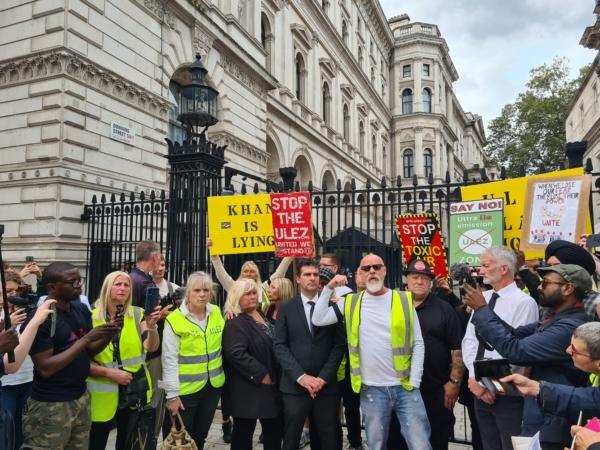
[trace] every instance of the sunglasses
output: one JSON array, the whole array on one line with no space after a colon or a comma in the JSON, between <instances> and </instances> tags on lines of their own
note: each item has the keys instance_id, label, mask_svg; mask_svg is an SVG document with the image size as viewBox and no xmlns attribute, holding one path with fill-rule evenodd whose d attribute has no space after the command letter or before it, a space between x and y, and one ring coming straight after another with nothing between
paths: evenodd
<instances>
[{"instance_id":1,"label":"sunglasses","mask_svg":"<svg viewBox=\"0 0 600 450\"><path fill-rule=\"evenodd\" d=\"M371 268L372 268L376 271L377 271L381 270L384 266L384 264L373 264L371 265L365 265L360 267L361 270L365 272L370 272Z\"/></svg>"}]
</instances>

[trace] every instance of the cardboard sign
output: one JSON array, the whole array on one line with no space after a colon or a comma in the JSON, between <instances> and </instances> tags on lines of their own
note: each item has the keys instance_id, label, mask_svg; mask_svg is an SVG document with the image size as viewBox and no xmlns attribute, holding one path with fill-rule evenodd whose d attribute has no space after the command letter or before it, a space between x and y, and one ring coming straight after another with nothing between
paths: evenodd
<instances>
[{"instance_id":1,"label":"cardboard sign","mask_svg":"<svg viewBox=\"0 0 600 450\"><path fill-rule=\"evenodd\" d=\"M274 239L275 247L275 256L280 257L293 256L306 258L313 257L315 253L313 242L312 224L311 215L311 198L308 192L281 194L283 193L271 194L271 206L273 222Z\"/></svg>"},{"instance_id":2,"label":"cardboard sign","mask_svg":"<svg viewBox=\"0 0 600 450\"><path fill-rule=\"evenodd\" d=\"M293 256L310 257L314 256L310 193L306 192L295 193L265 194L255 194L207 197L209 234L212 241L210 249L211 255L218 255L269 252L276 251L276 256Z\"/></svg>"},{"instance_id":3,"label":"cardboard sign","mask_svg":"<svg viewBox=\"0 0 600 450\"><path fill-rule=\"evenodd\" d=\"M465 264L476 267L480 265L481 254L492 246L503 245L503 235L504 221L503 217L504 205L504 198L485 199L467 202L450 203L449 248L449 264Z\"/></svg>"},{"instance_id":4,"label":"cardboard sign","mask_svg":"<svg viewBox=\"0 0 600 450\"><path fill-rule=\"evenodd\" d=\"M218 196L208 197L208 215L209 235L212 241L210 249L211 255L237 254L259 252L274 252L273 224L271 210L271 199L269 194L250 194L248 195Z\"/></svg>"},{"instance_id":5,"label":"cardboard sign","mask_svg":"<svg viewBox=\"0 0 600 450\"><path fill-rule=\"evenodd\" d=\"M588 214L588 205L591 188L591 175L570 177L550 177L531 179L527 181L526 202L527 207L524 212L524 217L521 235L521 248L525 251L543 251L547 245L556 240L565 240L571 242L577 242L580 235L585 232L585 225Z\"/></svg>"},{"instance_id":6,"label":"cardboard sign","mask_svg":"<svg viewBox=\"0 0 600 450\"><path fill-rule=\"evenodd\" d=\"M447 278L448 274L445 249L438 218L436 214L405 214L396 217L397 230L402 246L402 251L405 267L414 258L420 258L427 262L432 268L434 274Z\"/></svg>"},{"instance_id":7,"label":"cardboard sign","mask_svg":"<svg viewBox=\"0 0 600 450\"><path fill-rule=\"evenodd\" d=\"M526 205L525 194L528 179L533 179L540 178L583 175L583 168L580 167L561 171L550 172L543 174L485 183L477 184L461 187L461 197L463 201L497 198L504 198L504 232L505 244L515 250L519 249L523 216ZM544 252L539 250L532 251L530 250L525 252L528 259L544 257ZM591 233L591 225L588 221L587 229L587 233Z\"/></svg>"}]
</instances>

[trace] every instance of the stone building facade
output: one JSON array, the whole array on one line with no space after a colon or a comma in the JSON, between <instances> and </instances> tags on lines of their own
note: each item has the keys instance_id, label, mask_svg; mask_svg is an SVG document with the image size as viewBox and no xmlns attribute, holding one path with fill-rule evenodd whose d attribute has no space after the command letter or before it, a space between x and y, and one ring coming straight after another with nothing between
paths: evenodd
<instances>
[{"instance_id":1,"label":"stone building facade","mask_svg":"<svg viewBox=\"0 0 600 450\"><path fill-rule=\"evenodd\" d=\"M218 90L218 124L208 130L209 139L228 146L225 156L230 166L275 180L280 167L296 167L302 188L312 179L314 186L333 186L338 178L346 188L354 177L359 187L370 180L430 175L441 181L449 170L453 181L462 177L463 171L488 165L483 146L485 139L481 117L463 111L452 87L459 76L450 58L448 46L435 25L411 22L406 15L387 20L377 0L6 0L0 3L0 202L6 227L4 246L6 258L15 262L32 253L38 261L69 260L83 266L85 258L85 224L79 219L84 206L97 193L142 192L167 186L166 136L180 140L183 131L177 121L177 93L197 52L201 54L212 87Z\"/></svg>"}]
</instances>

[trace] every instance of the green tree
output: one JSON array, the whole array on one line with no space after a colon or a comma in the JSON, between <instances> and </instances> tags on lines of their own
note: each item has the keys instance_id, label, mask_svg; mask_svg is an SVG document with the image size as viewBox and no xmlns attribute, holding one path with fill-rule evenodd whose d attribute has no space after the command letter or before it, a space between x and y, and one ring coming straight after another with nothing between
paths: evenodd
<instances>
[{"instance_id":1,"label":"green tree","mask_svg":"<svg viewBox=\"0 0 600 450\"><path fill-rule=\"evenodd\" d=\"M568 59L556 57L550 64L545 64L530 71L530 77L525 91L519 94L515 102L504 106L499 117L492 120L489 126L489 136L486 148L491 157L506 168L508 176L512 177L557 170L565 159L565 124L569 105L576 94L590 66L580 69L579 78L569 79Z\"/></svg>"}]
</instances>

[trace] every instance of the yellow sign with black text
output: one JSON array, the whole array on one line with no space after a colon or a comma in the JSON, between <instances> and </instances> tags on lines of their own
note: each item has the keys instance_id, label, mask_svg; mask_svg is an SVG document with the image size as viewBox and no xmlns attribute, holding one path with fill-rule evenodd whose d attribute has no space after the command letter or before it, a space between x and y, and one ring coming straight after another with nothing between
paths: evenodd
<instances>
[{"instance_id":1,"label":"yellow sign with black text","mask_svg":"<svg viewBox=\"0 0 600 450\"><path fill-rule=\"evenodd\" d=\"M208 197L208 216L209 236L212 242L210 249L210 255L238 254L260 252L271 252L275 251L271 204L271 198L269 194L251 194L247 195L218 196Z\"/></svg>"},{"instance_id":2,"label":"yellow sign with black text","mask_svg":"<svg viewBox=\"0 0 600 450\"><path fill-rule=\"evenodd\" d=\"M462 201L496 198L504 198L504 234L505 244L515 250L519 250L521 232L524 210L528 209L531 205L527 205L525 197L527 184L527 180L533 178L550 178L584 175L583 167L561 170L527 177L523 177L504 180L461 187L461 193ZM527 259L539 258L544 256L543 251L528 252L526 254ZM588 224L587 229L591 231L591 226L588 218Z\"/></svg>"}]
</instances>

